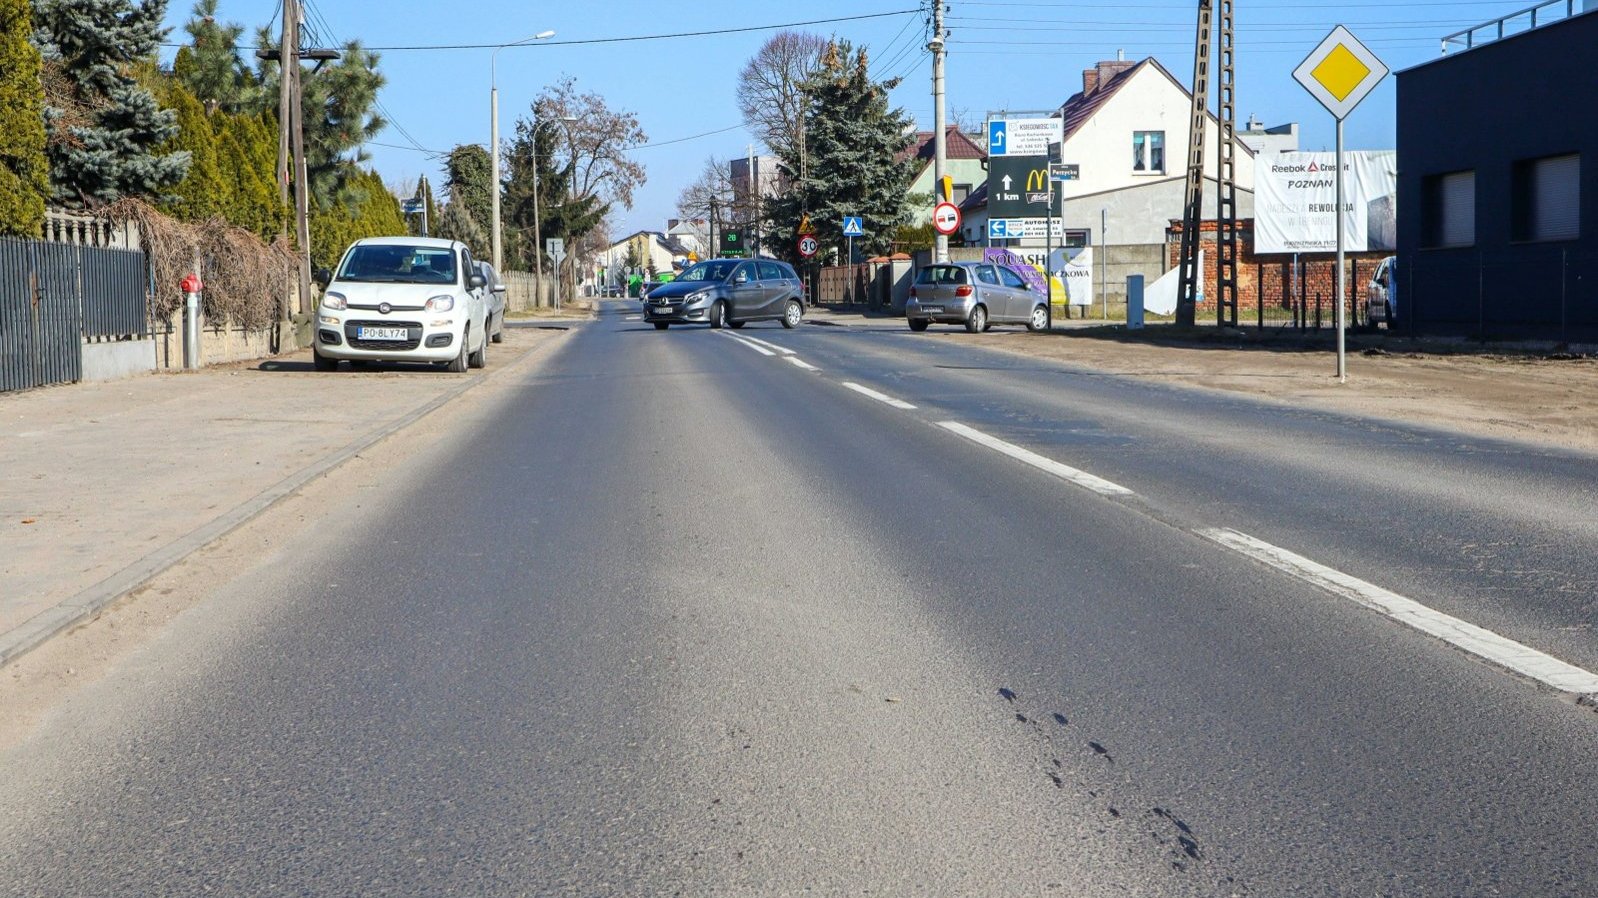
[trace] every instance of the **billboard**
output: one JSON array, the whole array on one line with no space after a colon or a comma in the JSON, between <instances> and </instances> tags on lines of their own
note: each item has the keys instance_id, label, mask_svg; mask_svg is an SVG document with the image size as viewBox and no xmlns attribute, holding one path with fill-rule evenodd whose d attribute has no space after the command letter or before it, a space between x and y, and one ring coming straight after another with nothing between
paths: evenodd
<instances>
[{"instance_id":1,"label":"billboard","mask_svg":"<svg viewBox=\"0 0 1598 898\"><path fill-rule=\"evenodd\" d=\"M1336 223L1333 213L1336 206L1335 153L1286 152L1257 158L1255 170L1255 253L1260 254L1283 253L1327 253L1336 251ZM1396 151L1350 151L1344 153L1344 216L1345 247L1349 252L1396 250Z\"/></svg>"},{"instance_id":2,"label":"billboard","mask_svg":"<svg viewBox=\"0 0 1598 898\"><path fill-rule=\"evenodd\" d=\"M1054 280L1053 299L1056 304L1089 305L1093 302L1093 255L1091 247L1071 249L1056 248L1049 261ZM984 250L983 261L1008 267L1021 275L1031 289L1043 296L1048 292L1044 277L1044 252L1036 251L989 248Z\"/></svg>"}]
</instances>

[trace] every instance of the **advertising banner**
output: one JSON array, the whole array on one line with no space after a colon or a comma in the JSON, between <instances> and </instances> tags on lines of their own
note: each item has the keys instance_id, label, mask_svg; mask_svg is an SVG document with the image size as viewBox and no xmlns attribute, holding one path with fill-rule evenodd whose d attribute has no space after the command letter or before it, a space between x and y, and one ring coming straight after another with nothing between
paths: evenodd
<instances>
[{"instance_id":1,"label":"advertising banner","mask_svg":"<svg viewBox=\"0 0 1598 898\"><path fill-rule=\"evenodd\" d=\"M1255 253L1260 254L1287 253L1328 253L1336 251L1336 223L1333 213L1336 205L1335 153L1290 152L1258 158L1255 170ZM1344 153L1344 216L1345 248L1351 252L1396 250L1396 151L1352 151Z\"/></svg>"},{"instance_id":2,"label":"advertising banner","mask_svg":"<svg viewBox=\"0 0 1598 898\"><path fill-rule=\"evenodd\" d=\"M1056 248L1050 260L1054 283L1053 297L1056 304L1089 305L1093 302L1093 263L1092 248L1067 249ZM984 249L983 261L1008 267L1020 275L1038 295L1047 295L1044 271L1045 255L1042 250L1021 250L998 248Z\"/></svg>"}]
</instances>

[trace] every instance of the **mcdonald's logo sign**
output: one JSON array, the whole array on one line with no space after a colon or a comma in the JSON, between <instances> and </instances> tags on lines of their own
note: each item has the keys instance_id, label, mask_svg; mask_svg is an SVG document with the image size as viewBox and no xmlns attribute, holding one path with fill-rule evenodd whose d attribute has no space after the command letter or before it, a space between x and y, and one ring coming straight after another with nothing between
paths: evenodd
<instances>
[{"instance_id":1,"label":"mcdonald's logo sign","mask_svg":"<svg viewBox=\"0 0 1598 898\"><path fill-rule=\"evenodd\" d=\"M1025 189L1029 192L1034 191L1046 191L1048 187L1047 182L1047 169L1033 169L1028 172Z\"/></svg>"}]
</instances>

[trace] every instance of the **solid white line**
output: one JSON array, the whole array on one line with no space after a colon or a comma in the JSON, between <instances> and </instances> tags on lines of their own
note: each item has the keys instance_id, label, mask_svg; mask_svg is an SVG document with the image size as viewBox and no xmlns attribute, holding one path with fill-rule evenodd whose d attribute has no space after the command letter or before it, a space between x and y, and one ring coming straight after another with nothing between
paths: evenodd
<instances>
[{"instance_id":1,"label":"solid white line","mask_svg":"<svg viewBox=\"0 0 1598 898\"><path fill-rule=\"evenodd\" d=\"M1598 694L1598 675L1560 660L1532 648L1306 558L1232 529L1208 528L1195 531L1199 535L1278 570L1283 571L1489 661L1561 691L1582 695Z\"/></svg>"},{"instance_id":2,"label":"solid white line","mask_svg":"<svg viewBox=\"0 0 1598 898\"><path fill-rule=\"evenodd\" d=\"M642 320L642 315L631 315L623 317L625 321L635 321Z\"/></svg>"},{"instance_id":3,"label":"solid white line","mask_svg":"<svg viewBox=\"0 0 1598 898\"><path fill-rule=\"evenodd\" d=\"M842 386L856 392L895 408L903 410L915 410L916 406L902 400L896 399L874 390L852 382L843 382Z\"/></svg>"},{"instance_id":4,"label":"solid white line","mask_svg":"<svg viewBox=\"0 0 1598 898\"><path fill-rule=\"evenodd\" d=\"M766 356L775 356L776 353L754 344L742 338L730 334L724 331L717 331L722 335L734 340L745 346Z\"/></svg>"},{"instance_id":5,"label":"solid white line","mask_svg":"<svg viewBox=\"0 0 1598 898\"><path fill-rule=\"evenodd\" d=\"M978 430L953 421L942 421L939 426L979 444L995 450L1067 481L1102 495L1111 496L1135 495L1132 490L1096 476L1045 457L991 436Z\"/></svg>"},{"instance_id":6,"label":"solid white line","mask_svg":"<svg viewBox=\"0 0 1598 898\"><path fill-rule=\"evenodd\" d=\"M816 371L820 369L800 359L796 356L791 355L786 357L787 361L802 369L810 371Z\"/></svg>"},{"instance_id":7,"label":"solid white line","mask_svg":"<svg viewBox=\"0 0 1598 898\"><path fill-rule=\"evenodd\" d=\"M744 335L740 335L741 338L784 354L790 356L795 354L794 350L779 346L751 336Z\"/></svg>"}]
</instances>

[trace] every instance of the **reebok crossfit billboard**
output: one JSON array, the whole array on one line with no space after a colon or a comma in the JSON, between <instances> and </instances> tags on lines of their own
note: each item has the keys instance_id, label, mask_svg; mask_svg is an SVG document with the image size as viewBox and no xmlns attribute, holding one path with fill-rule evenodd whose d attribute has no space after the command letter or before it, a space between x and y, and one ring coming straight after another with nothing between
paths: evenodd
<instances>
[{"instance_id":1,"label":"reebok crossfit billboard","mask_svg":"<svg viewBox=\"0 0 1598 898\"><path fill-rule=\"evenodd\" d=\"M1336 222L1332 212L1336 206L1335 153L1288 152L1270 156L1262 154L1255 161L1255 253L1260 254L1285 253L1328 253L1336 251ZM1345 151L1344 208L1345 249L1351 252L1396 250L1396 151Z\"/></svg>"}]
</instances>

